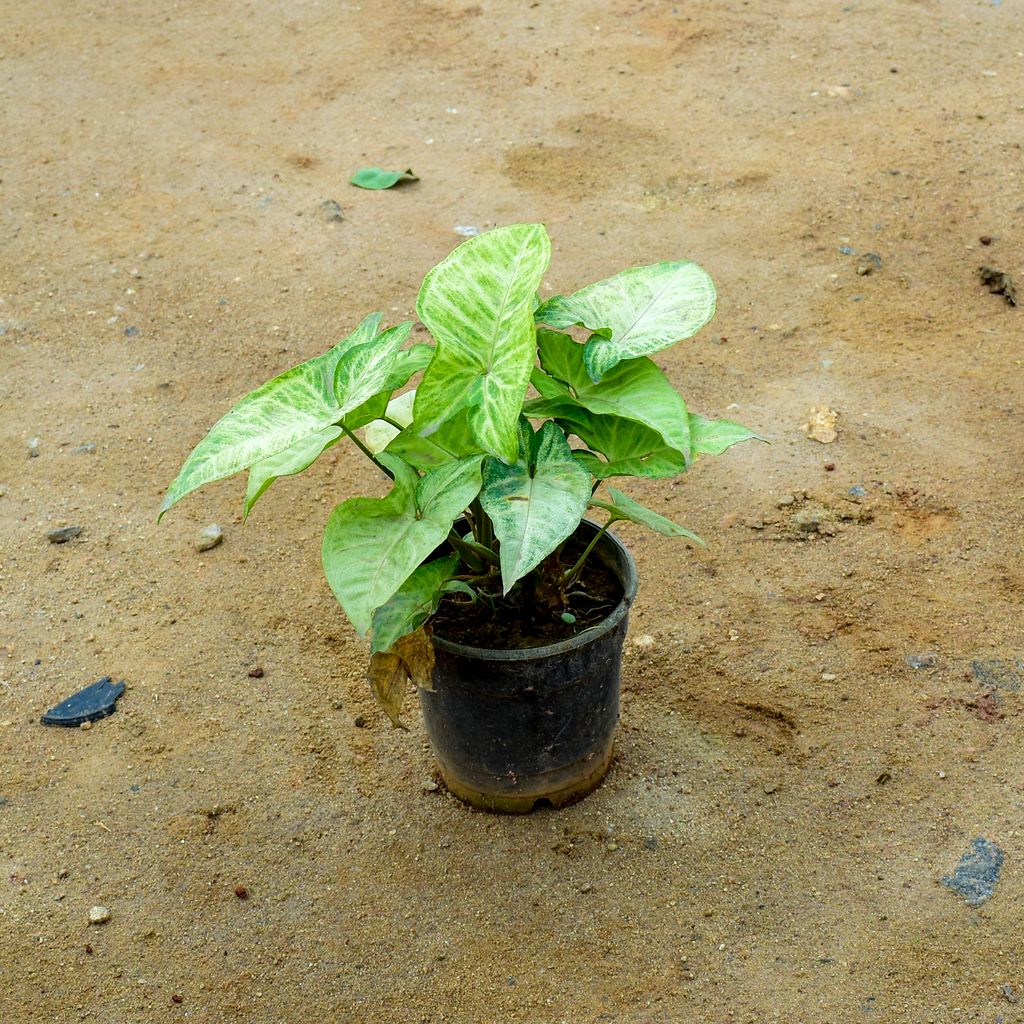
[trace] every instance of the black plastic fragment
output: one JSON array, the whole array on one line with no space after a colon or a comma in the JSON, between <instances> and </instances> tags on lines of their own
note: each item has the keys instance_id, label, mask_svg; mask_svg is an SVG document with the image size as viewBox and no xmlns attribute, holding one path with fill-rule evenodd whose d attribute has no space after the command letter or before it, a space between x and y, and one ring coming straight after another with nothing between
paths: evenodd
<instances>
[{"instance_id":1,"label":"black plastic fragment","mask_svg":"<svg viewBox=\"0 0 1024 1024\"><path fill-rule=\"evenodd\" d=\"M54 726L75 727L87 722L93 722L111 715L115 710L115 702L125 690L125 682L113 683L109 675L84 688L46 712L41 719L42 724Z\"/></svg>"}]
</instances>

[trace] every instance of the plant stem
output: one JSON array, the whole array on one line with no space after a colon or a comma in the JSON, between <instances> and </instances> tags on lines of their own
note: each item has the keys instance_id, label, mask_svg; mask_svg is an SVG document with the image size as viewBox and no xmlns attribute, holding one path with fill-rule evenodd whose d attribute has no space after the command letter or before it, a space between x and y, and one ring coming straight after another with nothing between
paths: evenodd
<instances>
[{"instance_id":1,"label":"plant stem","mask_svg":"<svg viewBox=\"0 0 1024 1024\"><path fill-rule=\"evenodd\" d=\"M398 430L401 431L405 429L403 425L385 415L383 415L379 418L384 422Z\"/></svg>"},{"instance_id":2,"label":"plant stem","mask_svg":"<svg viewBox=\"0 0 1024 1024\"><path fill-rule=\"evenodd\" d=\"M351 430L342 423L338 424L349 439L353 441L366 457L372 461L377 467L391 479L395 479L394 474L373 455L369 450Z\"/></svg>"},{"instance_id":3,"label":"plant stem","mask_svg":"<svg viewBox=\"0 0 1024 1024\"><path fill-rule=\"evenodd\" d=\"M574 582L584 565L588 557L597 544L605 534L611 525L618 520L612 516L608 521L598 532L576 562L561 578L561 584L564 588Z\"/></svg>"}]
</instances>

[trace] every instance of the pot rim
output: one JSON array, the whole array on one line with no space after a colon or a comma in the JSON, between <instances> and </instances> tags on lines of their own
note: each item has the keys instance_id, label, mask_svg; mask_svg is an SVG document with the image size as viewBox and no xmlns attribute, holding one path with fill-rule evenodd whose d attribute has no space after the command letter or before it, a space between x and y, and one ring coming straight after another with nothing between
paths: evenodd
<instances>
[{"instance_id":1,"label":"pot rim","mask_svg":"<svg viewBox=\"0 0 1024 1024\"><path fill-rule=\"evenodd\" d=\"M620 564L616 568L623 591L623 597L611 613L597 624L572 637L554 643L536 647L505 649L482 648L463 644L448 640L431 633L431 640L435 647L450 654L482 661L530 661L553 657L586 645L614 629L628 613L637 592L638 579L635 561L629 551L618 537L609 529L595 551L606 543L614 550ZM591 528L595 533L601 529L599 525L586 518L579 525Z\"/></svg>"}]
</instances>

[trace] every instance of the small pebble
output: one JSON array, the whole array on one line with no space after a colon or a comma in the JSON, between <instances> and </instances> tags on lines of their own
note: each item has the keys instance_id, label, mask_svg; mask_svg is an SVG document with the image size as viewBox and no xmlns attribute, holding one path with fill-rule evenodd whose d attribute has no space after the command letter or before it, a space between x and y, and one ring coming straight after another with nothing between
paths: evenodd
<instances>
[{"instance_id":1,"label":"small pebble","mask_svg":"<svg viewBox=\"0 0 1024 1024\"><path fill-rule=\"evenodd\" d=\"M202 529L197 536L195 544L197 552L203 552L211 549L219 545L223 539L223 532L220 526L214 523L207 526Z\"/></svg>"},{"instance_id":2,"label":"small pebble","mask_svg":"<svg viewBox=\"0 0 1024 1024\"><path fill-rule=\"evenodd\" d=\"M93 948L90 943L85 943L84 950L87 955L93 955Z\"/></svg>"},{"instance_id":3,"label":"small pebble","mask_svg":"<svg viewBox=\"0 0 1024 1024\"><path fill-rule=\"evenodd\" d=\"M322 220L335 223L344 221L344 217L342 209L339 203L332 199L327 199L318 206L318 214Z\"/></svg>"},{"instance_id":4,"label":"small pebble","mask_svg":"<svg viewBox=\"0 0 1024 1024\"><path fill-rule=\"evenodd\" d=\"M367 719L361 715L357 715L353 721L353 725L357 728L362 728L366 727L367 723Z\"/></svg>"},{"instance_id":5,"label":"small pebble","mask_svg":"<svg viewBox=\"0 0 1024 1024\"><path fill-rule=\"evenodd\" d=\"M980 244L987 246L991 245L993 240L992 236L986 235L982 235L979 239Z\"/></svg>"},{"instance_id":6,"label":"small pebble","mask_svg":"<svg viewBox=\"0 0 1024 1024\"><path fill-rule=\"evenodd\" d=\"M53 544L63 544L79 536L82 532L83 528L79 526L68 526L47 531L47 539Z\"/></svg>"},{"instance_id":7,"label":"small pebble","mask_svg":"<svg viewBox=\"0 0 1024 1024\"><path fill-rule=\"evenodd\" d=\"M248 900L248 893L247 888L243 885L240 884L235 886L234 891L234 895L241 900Z\"/></svg>"},{"instance_id":8,"label":"small pebble","mask_svg":"<svg viewBox=\"0 0 1024 1024\"><path fill-rule=\"evenodd\" d=\"M847 490L849 495L856 497L865 497L868 493L867 489L862 485L857 484Z\"/></svg>"},{"instance_id":9,"label":"small pebble","mask_svg":"<svg viewBox=\"0 0 1024 1024\"><path fill-rule=\"evenodd\" d=\"M456 225L454 228L454 233L459 236L468 238L478 236L480 233L480 229L473 225Z\"/></svg>"},{"instance_id":10,"label":"small pebble","mask_svg":"<svg viewBox=\"0 0 1024 1024\"><path fill-rule=\"evenodd\" d=\"M262 667L256 666L248 671L248 676L251 678L257 678L255 679L263 678L265 673Z\"/></svg>"},{"instance_id":11,"label":"small pebble","mask_svg":"<svg viewBox=\"0 0 1024 1024\"><path fill-rule=\"evenodd\" d=\"M90 721L84 721L79 726L80 731L87 731L93 729L93 723Z\"/></svg>"},{"instance_id":12,"label":"small pebble","mask_svg":"<svg viewBox=\"0 0 1024 1024\"><path fill-rule=\"evenodd\" d=\"M128 326L124 328L124 336L128 338L135 337L139 334L139 328L135 326Z\"/></svg>"},{"instance_id":13,"label":"small pebble","mask_svg":"<svg viewBox=\"0 0 1024 1024\"><path fill-rule=\"evenodd\" d=\"M589 883L584 883L580 888L580 893L584 894L591 893L594 889L593 884Z\"/></svg>"},{"instance_id":14,"label":"small pebble","mask_svg":"<svg viewBox=\"0 0 1024 1024\"><path fill-rule=\"evenodd\" d=\"M97 446L95 442L86 442L73 449L73 453L80 454L88 454L94 452Z\"/></svg>"},{"instance_id":15,"label":"small pebble","mask_svg":"<svg viewBox=\"0 0 1024 1024\"><path fill-rule=\"evenodd\" d=\"M1016 1004L1019 1000L1011 984L1006 983L1002 985L1000 990L1003 997L1011 1004Z\"/></svg>"},{"instance_id":16,"label":"small pebble","mask_svg":"<svg viewBox=\"0 0 1024 1024\"><path fill-rule=\"evenodd\" d=\"M852 247L848 245L839 245L838 250L841 254L848 255L856 255L856 250Z\"/></svg>"},{"instance_id":17,"label":"small pebble","mask_svg":"<svg viewBox=\"0 0 1024 1024\"><path fill-rule=\"evenodd\" d=\"M942 878L942 883L962 896L969 906L977 907L993 896L1004 861L1004 853L995 843L983 837L978 837L972 841L972 849L964 854L953 874Z\"/></svg>"},{"instance_id":18,"label":"small pebble","mask_svg":"<svg viewBox=\"0 0 1024 1024\"><path fill-rule=\"evenodd\" d=\"M834 471L837 465L833 462L828 462L824 464L824 469L829 472Z\"/></svg>"},{"instance_id":19,"label":"small pebble","mask_svg":"<svg viewBox=\"0 0 1024 1024\"><path fill-rule=\"evenodd\" d=\"M433 780L428 780L423 783L422 788L423 792L428 793L438 792L439 788L438 784Z\"/></svg>"},{"instance_id":20,"label":"small pebble","mask_svg":"<svg viewBox=\"0 0 1024 1024\"><path fill-rule=\"evenodd\" d=\"M28 439L26 443L29 458L35 458L39 456L40 438L36 437Z\"/></svg>"},{"instance_id":21,"label":"small pebble","mask_svg":"<svg viewBox=\"0 0 1024 1024\"><path fill-rule=\"evenodd\" d=\"M838 676L834 673L825 672L821 674L821 680L827 682L837 681Z\"/></svg>"},{"instance_id":22,"label":"small pebble","mask_svg":"<svg viewBox=\"0 0 1024 1024\"><path fill-rule=\"evenodd\" d=\"M925 653L921 654L910 654L905 657L906 664L912 669L916 670L934 667L938 661L938 656L933 653Z\"/></svg>"},{"instance_id":23,"label":"small pebble","mask_svg":"<svg viewBox=\"0 0 1024 1024\"><path fill-rule=\"evenodd\" d=\"M785 494L777 501L777 507L782 508L792 506L796 500L795 496L791 494Z\"/></svg>"},{"instance_id":24,"label":"small pebble","mask_svg":"<svg viewBox=\"0 0 1024 1024\"><path fill-rule=\"evenodd\" d=\"M175 1004L181 1004L183 1001L183 995L175 993L171 995L171 1002Z\"/></svg>"},{"instance_id":25,"label":"small pebble","mask_svg":"<svg viewBox=\"0 0 1024 1024\"><path fill-rule=\"evenodd\" d=\"M108 922L111 918L111 912L106 906L96 905L91 908L89 912L89 923L92 925L100 925Z\"/></svg>"}]
</instances>

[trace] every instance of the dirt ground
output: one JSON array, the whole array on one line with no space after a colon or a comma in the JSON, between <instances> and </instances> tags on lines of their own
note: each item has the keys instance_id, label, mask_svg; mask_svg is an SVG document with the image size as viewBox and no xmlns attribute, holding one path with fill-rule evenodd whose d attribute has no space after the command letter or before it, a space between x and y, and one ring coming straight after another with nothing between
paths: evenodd
<instances>
[{"instance_id":1,"label":"dirt ground","mask_svg":"<svg viewBox=\"0 0 1024 1024\"><path fill-rule=\"evenodd\" d=\"M21 1022L569 1022L1024 1022L1021 909L1024 892L1022 398L1022 313L979 283L982 263L1023 278L1024 12L1010 0L480 2L7 2L0 37L0 489L0 1021ZM717 320L661 359L695 411L738 419L772 440L700 462L686 479L626 488L706 537L706 552L625 528L642 576L629 636L618 755L605 785L572 809L507 819L471 812L433 786L423 727L393 731L362 681L367 652L335 606L319 568L319 533L334 502L384 488L355 452L339 449L303 478L278 482L242 529L242 480L207 488L155 525L161 494L191 447L238 395L334 342L376 308L392 322L411 316L421 275L460 241L455 226L546 222L555 248L545 296L654 259L689 257L709 268L721 292ZM129 683L116 714L86 731L42 728L42 711L103 674ZM992 898L975 908L942 884L977 837L1006 855ZM346 184L362 164L415 169L420 182L373 194ZM825 446L800 431L812 405L837 410L839 440ZM211 521L225 527L224 544L198 555L194 535ZM48 529L81 525L78 539L53 546ZM93 905L110 908L109 923L89 925ZM320 205L334 199L345 219L326 220Z\"/></svg>"}]
</instances>

